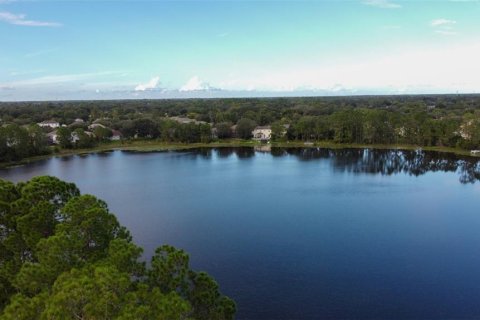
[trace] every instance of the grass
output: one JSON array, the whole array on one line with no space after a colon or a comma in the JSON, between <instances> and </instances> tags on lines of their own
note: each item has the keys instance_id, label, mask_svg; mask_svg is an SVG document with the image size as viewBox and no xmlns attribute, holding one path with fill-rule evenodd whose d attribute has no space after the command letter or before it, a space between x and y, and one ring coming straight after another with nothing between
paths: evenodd
<instances>
[{"instance_id":1,"label":"grass","mask_svg":"<svg viewBox=\"0 0 480 320\"><path fill-rule=\"evenodd\" d=\"M46 155L31 157L15 162L6 162L0 163L1 168L21 165L54 157L61 157L119 150L137 152L157 152L164 151L185 150L199 148L245 147L252 147L265 145L257 141L247 140L232 139L219 142L201 143L168 143L155 140L135 140L119 141L104 143L94 147L86 149L65 149ZM301 141L288 141L284 142L273 142L269 145L273 147L288 148L305 148L316 147L333 149L350 148L391 149L408 150L421 149L427 151L432 151L450 153L465 156L473 156L468 150L446 147L424 147L411 145L393 144L348 144L329 142L317 142L307 145Z\"/></svg>"}]
</instances>

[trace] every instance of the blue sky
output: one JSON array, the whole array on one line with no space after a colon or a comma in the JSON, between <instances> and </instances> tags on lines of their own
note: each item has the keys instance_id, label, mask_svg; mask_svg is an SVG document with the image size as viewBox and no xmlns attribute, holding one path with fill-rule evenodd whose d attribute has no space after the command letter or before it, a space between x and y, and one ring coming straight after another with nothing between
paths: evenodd
<instances>
[{"instance_id":1,"label":"blue sky","mask_svg":"<svg viewBox=\"0 0 480 320\"><path fill-rule=\"evenodd\" d=\"M415 93L480 92L480 1L414 1L374 0L330 1L315 0L301 1L244 1L238 0L192 1L43 1L0 0L0 100L31 100L243 96L324 95L379 93Z\"/></svg>"}]
</instances>

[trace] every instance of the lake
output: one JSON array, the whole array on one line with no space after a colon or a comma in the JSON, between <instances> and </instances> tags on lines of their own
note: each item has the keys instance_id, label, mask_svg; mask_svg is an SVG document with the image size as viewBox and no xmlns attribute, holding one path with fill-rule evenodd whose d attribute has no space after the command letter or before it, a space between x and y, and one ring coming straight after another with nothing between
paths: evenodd
<instances>
[{"instance_id":1,"label":"lake","mask_svg":"<svg viewBox=\"0 0 480 320\"><path fill-rule=\"evenodd\" d=\"M316 149L273 149L269 153L247 148L234 149L205 149L177 152L146 153L114 152L49 159L14 168L0 170L0 177L14 181L22 181L38 175L52 175L77 184L83 193L91 193L106 201L121 223L130 229L136 243L145 248L145 256L149 257L157 246L167 243L186 250L190 255L193 269L207 271L219 282L221 290L236 301L238 309L237 319L468 319L480 319L480 169L478 159L439 153L415 151L344 149L338 150Z\"/></svg>"}]
</instances>

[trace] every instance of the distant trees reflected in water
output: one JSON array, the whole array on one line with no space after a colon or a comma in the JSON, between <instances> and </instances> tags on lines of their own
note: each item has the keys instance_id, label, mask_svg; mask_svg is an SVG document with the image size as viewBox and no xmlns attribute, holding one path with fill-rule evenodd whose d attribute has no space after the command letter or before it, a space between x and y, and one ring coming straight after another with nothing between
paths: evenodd
<instances>
[{"instance_id":1,"label":"distant trees reflected in water","mask_svg":"<svg viewBox=\"0 0 480 320\"><path fill-rule=\"evenodd\" d=\"M356 173L383 174L388 175L400 173L404 173L416 176L422 175L428 172L458 172L460 183L473 183L480 179L480 159L467 156L463 157L448 153L434 152L418 150L391 150L369 149L335 149L313 148L271 148L268 152L275 157L293 156L302 161L311 161L325 159L331 160L332 170ZM192 153L205 158L211 158L214 154L219 158L227 158L235 154L240 159L247 159L255 156L257 151L253 148L219 148L215 149L196 149Z\"/></svg>"}]
</instances>

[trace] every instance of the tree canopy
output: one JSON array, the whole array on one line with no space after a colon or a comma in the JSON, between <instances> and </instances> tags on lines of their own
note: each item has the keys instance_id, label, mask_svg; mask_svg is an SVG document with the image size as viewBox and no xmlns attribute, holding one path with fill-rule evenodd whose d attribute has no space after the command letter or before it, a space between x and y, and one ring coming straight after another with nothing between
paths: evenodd
<instances>
[{"instance_id":1,"label":"tree canopy","mask_svg":"<svg viewBox=\"0 0 480 320\"><path fill-rule=\"evenodd\" d=\"M183 251L167 245L159 247L152 258L149 266L141 259L142 249L134 244L128 230L119 224L115 216L110 212L106 203L91 195L82 195L74 184L62 181L54 177L44 176L16 184L0 179L0 319L200 319L233 319L236 311L235 302L220 293L218 285L207 273L190 270L188 255Z\"/></svg>"},{"instance_id":2,"label":"tree canopy","mask_svg":"<svg viewBox=\"0 0 480 320\"><path fill-rule=\"evenodd\" d=\"M270 125L272 129L272 138L277 141L324 141L348 144L366 144L432 146L466 149L480 149L480 95L428 95L408 96L397 96L305 97L281 98L155 100L30 102L0 102L0 162L13 162L28 157L45 154L56 149L48 147L45 135L55 133L57 148L89 148L98 143L109 142L114 132L124 140L147 139L170 143L206 143L220 139L251 139L254 126ZM39 127L35 124L47 120L58 121L59 128Z\"/></svg>"}]
</instances>

